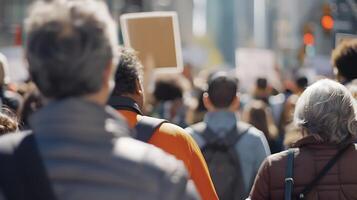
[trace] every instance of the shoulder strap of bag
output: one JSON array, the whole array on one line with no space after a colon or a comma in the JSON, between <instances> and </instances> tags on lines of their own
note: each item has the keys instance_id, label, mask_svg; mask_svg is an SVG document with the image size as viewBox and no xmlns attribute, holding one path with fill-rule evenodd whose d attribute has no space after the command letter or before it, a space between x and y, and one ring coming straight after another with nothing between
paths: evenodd
<instances>
[{"instance_id":1,"label":"shoulder strap of bag","mask_svg":"<svg viewBox=\"0 0 357 200\"><path fill-rule=\"evenodd\" d=\"M235 128L230 131L226 136L225 139L225 143L229 146L234 146L241 138L244 134L248 133L249 130L252 126L249 124L242 122L238 122Z\"/></svg>"},{"instance_id":2,"label":"shoulder strap of bag","mask_svg":"<svg viewBox=\"0 0 357 200\"><path fill-rule=\"evenodd\" d=\"M139 121L135 127L136 133L136 139L144 142L148 142L151 138L155 132L162 124L167 122L167 120L154 118L145 116L142 116L141 120Z\"/></svg>"},{"instance_id":3,"label":"shoulder strap of bag","mask_svg":"<svg viewBox=\"0 0 357 200\"><path fill-rule=\"evenodd\" d=\"M350 146L351 145L348 145L338 151L335 156L331 159L329 161L320 172L314 179L313 181L312 181L298 194L297 199L304 199L307 195L321 179L323 177L327 174L327 173L332 167L342 156Z\"/></svg>"},{"instance_id":4,"label":"shoulder strap of bag","mask_svg":"<svg viewBox=\"0 0 357 200\"><path fill-rule=\"evenodd\" d=\"M219 138L217 134L216 134L206 125L201 135L205 141L206 143L206 145L215 143Z\"/></svg>"},{"instance_id":5,"label":"shoulder strap of bag","mask_svg":"<svg viewBox=\"0 0 357 200\"><path fill-rule=\"evenodd\" d=\"M204 144L201 148L201 149L205 148L208 144L212 144L218 139L217 134L216 134L209 128L205 122L200 122L191 126L190 127L194 132L195 133L201 137L199 138L202 138L204 142Z\"/></svg>"},{"instance_id":6,"label":"shoulder strap of bag","mask_svg":"<svg viewBox=\"0 0 357 200\"><path fill-rule=\"evenodd\" d=\"M251 126L251 125L244 123L237 123L236 127L234 127L226 134L224 138L219 138L216 133L215 135L213 132L208 126L206 126L202 135L203 137L206 141L206 145L210 144L214 144L215 142L225 146L228 150L228 152L233 159L234 163L235 162L236 166L240 166L239 157L237 152L235 148L234 147L241 138L243 135L247 133Z\"/></svg>"},{"instance_id":7,"label":"shoulder strap of bag","mask_svg":"<svg viewBox=\"0 0 357 200\"><path fill-rule=\"evenodd\" d=\"M224 144L227 146L231 146L235 145L244 134L248 132L248 131L251 127L251 125L242 122L238 122L236 126L237 127L234 127L227 133L223 139ZM194 131L199 132L201 136L202 136L206 143L206 145L210 143L214 143L215 141L219 140L219 137L205 124L199 124L194 127Z\"/></svg>"},{"instance_id":8,"label":"shoulder strap of bag","mask_svg":"<svg viewBox=\"0 0 357 200\"><path fill-rule=\"evenodd\" d=\"M293 178L294 158L294 152L296 152L292 149L290 149L288 150L287 161L287 166L285 180L284 198L284 200L289 200L293 199L291 198L293 193L293 187L294 183Z\"/></svg>"}]
</instances>

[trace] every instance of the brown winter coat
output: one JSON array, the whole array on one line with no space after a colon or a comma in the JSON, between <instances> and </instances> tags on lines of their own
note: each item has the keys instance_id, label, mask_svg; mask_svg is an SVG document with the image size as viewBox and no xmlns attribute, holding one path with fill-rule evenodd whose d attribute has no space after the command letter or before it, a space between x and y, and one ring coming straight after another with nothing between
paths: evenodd
<instances>
[{"instance_id":1,"label":"brown winter coat","mask_svg":"<svg viewBox=\"0 0 357 200\"><path fill-rule=\"evenodd\" d=\"M351 140L349 149L344 153L340 159L327 173L307 196L305 199L310 200L357 200L357 148ZM298 141L294 146L299 148L295 154L294 167L294 194L295 196L309 183L313 180L326 164L338 151L338 146L335 145L319 143L314 137L309 136ZM285 151L270 156L263 162L257 176L250 195L251 200L284 200L284 184L287 162L287 152Z\"/></svg>"}]
</instances>

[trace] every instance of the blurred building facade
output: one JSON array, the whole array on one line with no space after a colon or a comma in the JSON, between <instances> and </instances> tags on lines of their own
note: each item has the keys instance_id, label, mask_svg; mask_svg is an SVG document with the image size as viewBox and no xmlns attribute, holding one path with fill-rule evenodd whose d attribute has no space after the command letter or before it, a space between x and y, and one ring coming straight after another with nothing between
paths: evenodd
<instances>
[{"instance_id":1,"label":"blurred building facade","mask_svg":"<svg viewBox=\"0 0 357 200\"><path fill-rule=\"evenodd\" d=\"M181 36L183 47L189 46L196 42L198 36L194 34L194 28L200 27L202 33L211 41L221 54L225 63L229 66L235 67L235 49L241 47L261 48L274 50L280 56L280 64L284 67L296 67L300 65L299 57L301 53L308 56L321 55L328 56L334 45L334 32L357 33L357 2L353 0L239 0L227 0L223 1L211 0L106 0L117 22L122 13L150 11L177 11L179 17ZM34 0L0 0L0 47L20 45L23 39L23 21L28 5ZM334 31L328 33L321 28L320 20L323 13L323 4L329 4L334 20ZM307 24L312 27L314 42L313 46L308 48L304 47L303 38ZM200 18L195 24L194 16ZM195 8L200 5L200 9Z\"/></svg>"},{"instance_id":2,"label":"blurred building facade","mask_svg":"<svg viewBox=\"0 0 357 200\"><path fill-rule=\"evenodd\" d=\"M27 7L33 1L31 0L0 0L0 47L3 46L7 46L20 45L22 40L22 29L23 20L25 16Z\"/></svg>"}]
</instances>

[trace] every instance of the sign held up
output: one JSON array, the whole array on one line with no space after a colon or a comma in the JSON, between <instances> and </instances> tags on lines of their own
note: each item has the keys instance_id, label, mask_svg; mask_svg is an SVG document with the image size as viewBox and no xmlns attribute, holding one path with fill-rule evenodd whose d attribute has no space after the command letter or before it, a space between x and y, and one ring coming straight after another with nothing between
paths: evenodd
<instances>
[{"instance_id":1,"label":"sign held up","mask_svg":"<svg viewBox=\"0 0 357 200\"><path fill-rule=\"evenodd\" d=\"M130 47L137 51L139 57L145 68L153 68L157 71L168 71L181 72L183 68L181 44L178 21L176 12L145 12L141 13L135 13L123 14L120 18L122 32L125 46ZM145 66L150 65L152 66Z\"/></svg>"},{"instance_id":2,"label":"sign held up","mask_svg":"<svg viewBox=\"0 0 357 200\"><path fill-rule=\"evenodd\" d=\"M265 49L247 48L238 48L235 53L236 53L236 72L239 79L241 88L249 91L253 89L257 78L266 78L271 85L279 90L281 87L280 78L276 70L276 64L275 55L273 51Z\"/></svg>"}]
</instances>

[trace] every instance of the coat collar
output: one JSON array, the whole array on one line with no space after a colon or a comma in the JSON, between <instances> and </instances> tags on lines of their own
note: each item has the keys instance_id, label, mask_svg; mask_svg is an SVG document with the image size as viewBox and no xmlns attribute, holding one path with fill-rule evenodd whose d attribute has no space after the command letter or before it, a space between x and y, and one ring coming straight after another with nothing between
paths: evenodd
<instances>
[{"instance_id":1,"label":"coat collar","mask_svg":"<svg viewBox=\"0 0 357 200\"><path fill-rule=\"evenodd\" d=\"M309 147L316 148L340 148L344 146L349 144L353 144L355 141L355 139L353 138L349 138L345 141L340 143L340 144L327 143L323 141L318 140L317 138L312 135L308 135L308 136L302 138L292 145L293 148Z\"/></svg>"},{"instance_id":2,"label":"coat collar","mask_svg":"<svg viewBox=\"0 0 357 200\"><path fill-rule=\"evenodd\" d=\"M68 99L56 100L51 102L36 113L30 118L30 125L36 134L41 135L56 135L56 137L76 138L86 140L95 140L104 139L108 140L114 137L127 136L129 135L129 131L121 116L113 109L108 106L106 107L100 105L80 98L66 98Z\"/></svg>"},{"instance_id":3,"label":"coat collar","mask_svg":"<svg viewBox=\"0 0 357 200\"><path fill-rule=\"evenodd\" d=\"M232 128L236 126L238 120L234 112L232 112L220 110L221 111L210 112L206 113L205 118L204 116L204 121L211 130L216 133L221 133L222 135L227 132L231 130L232 130Z\"/></svg>"},{"instance_id":4,"label":"coat collar","mask_svg":"<svg viewBox=\"0 0 357 200\"><path fill-rule=\"evenodd\" d=\"M143 114L139 106L132 98L121 96L111 96L108 102L108 104L114 108L114 109L119 110L127 110L135 112L138 114L143 115Z\"/></svg>"}]
</instances>

